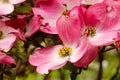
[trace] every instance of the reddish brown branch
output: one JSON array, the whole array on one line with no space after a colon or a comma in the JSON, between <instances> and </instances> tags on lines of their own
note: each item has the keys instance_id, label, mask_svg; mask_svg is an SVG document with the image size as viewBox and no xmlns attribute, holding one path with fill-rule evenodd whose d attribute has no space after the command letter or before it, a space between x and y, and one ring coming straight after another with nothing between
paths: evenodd
<instances>
[{"instance_id":1,"label":"reddish brown branch","mask_svg":"<svg viewBox=\"0 0 120 80\"><path fill-rule=\"evenodd\" d=\"M102 80L102 74L103 76L102 72L103 74L103 68L102 63L104 58L103 57L103 53L100 53L99 56L99 70L97 80Z\"/></svg>"}]
</instances>

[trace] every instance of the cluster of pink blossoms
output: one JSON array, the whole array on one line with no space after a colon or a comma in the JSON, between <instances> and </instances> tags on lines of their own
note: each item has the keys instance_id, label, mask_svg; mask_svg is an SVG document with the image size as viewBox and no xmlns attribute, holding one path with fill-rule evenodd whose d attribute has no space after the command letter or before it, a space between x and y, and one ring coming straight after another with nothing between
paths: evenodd
<instances>
[{"instance_id":1,"label":"cluster of pink blossoms","mask_svg":"<svg viewBox=\"0 0 120 80\"><path fill-rule=\"evenodd\" d=\"M22 36L20 32L17 30L11 27L6 25L4 21L1 20L0 23L0 64L15 64L15 62L13 58L6 54L6 52L8 52L12 47L15 41L20 38L20 34ZM0 15L6 15L12 12L13 12L14 8L13 4L17 4L26 1L24 0L0 0Z\"/></svg>"},{"instance_id":2,"label":"cluster of pink blossoms","mask_svg":"<svg viewBox=\"0 0 120 80\"><path fill-rule=\"evenodd\" d=\"M23 15L21 16L22 15L17 15L17 18L15 19L11 19L8 14L12 13L14 10L14 5L12 4L16 4L24 2L26 0L0 0L0 18L1 16L0 23L0 64L8 64L6 65L12 64L16 64L14 59L10 56L8 54L10 53L8 53L13 46L15 42L19 41L20 40L26 41L26 38L30 36L34 33L39 29L39 25L41 24L40 17L38 16L33 16L31 20L30 20L28 24L26 20L25 20ZM24 33L24 29L26 30ZM8 17L7 17L5 16L9 16Z\"/></svg>"},{"instance_id":3,"label":"cluster of pink blossoms","mask_svg":"<svg viewBox=\"0 0 120 80\"><path fill-rule=\"evenodd\" d=\"M7 52L11 49L15 42L16 41L21 40L25 40L26 42L26 38L29 37L37 31L39 30L39 31L50 34L58 34L63 44L60 44L52 46L48 46L43 48L36 48L32 55L29 56L29 63L32 65L37 67L36 71L42 74L46 74L51 70L53 70L58 69L62 67L68 62L72 62L75 66L80 67L85 67L89 65L96 57L98 54L98 48L102 46L106 46L115 43L116 47L120 47L120 0L36 0L32 9L34 15L31 20L27 23L27 22L22 15L22 17L18 15L16 19L12 20L13 19L5 18L1 19L0 24L0 51L1 49L0 56L0 63L5 64L15 64L15 63L14 59L4 53ZM14 8L13 4L17 4L26 1L24 0L1 0L0 3L0 14L1 16L9 14L13 12ZM24 32L23 30L25 27L26 31Z\"/></svg>"},{"instance_id":4,"label":"cluster of pink blossoms","mask_svg":"<svg viewBox=\"0 0 120 80\"><path fill-rule=\"evenodd\" d=\"M111 44L115 42L118 46L116 47L119 47L119 39L120 19L120 13L119 15L120 9L120 1L118 0L36 0L35 7L31 10L33 10L34 15L39 15L42 17L41 21L42 27L40 27L40 31L47 33L54 34L58 34L63 43L63 44L56 45L43 48L37 48L34 52L34 54L30 55L29 60L30 64L31 64L37 67L37 72L44 74L49 72L49 70L53 70L58 69L65 65L68 61L74 64L75 66L80 67L85 67L89 65L96 57L98 54L98 48L102 46L106 46Z\"/></svg>"}]
</instances>

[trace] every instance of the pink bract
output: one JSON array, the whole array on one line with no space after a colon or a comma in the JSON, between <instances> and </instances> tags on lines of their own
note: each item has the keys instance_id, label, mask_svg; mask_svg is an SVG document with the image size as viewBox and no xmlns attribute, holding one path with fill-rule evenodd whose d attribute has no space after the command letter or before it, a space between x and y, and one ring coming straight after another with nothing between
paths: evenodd
<instances>
[{"instance_id":1,"label":"pink bract","mask_svg":"<svg viewBox=\"0 0 120 80\"><path fill-rule=\"evenodd\" d=\"M16 4L24 2L26 0L0 0L0 15L4 15L12 13L14 10L14 4Z\"/></svg>"},{"instance_id":2,"label":"pink bract","mask_svg":"<svg viewBox=\"0 0 120 80\"><path fill-rule=\"evenodd\" d=\"M80 6L81 5L81 1L83 0L60 0L61 4L66 5L66 7L69 11L70 10L74 7L76 6Z\"/></svg>"},{"instance_id":3,"label":"pink bract","mask_svg":"<svg viewBox=\"0 0 120 80\"><path fill-rule=\"evenodd\" d=\"M90 44L89 45L85 53L78 61L74 63L75 66L82 67L87 67L88 65L89 64L97 57L98 53L98 47Z\"/></svg>"},{"instance_id":4,"label":"pink bract","mask_svg":"<svg viewBox=\"0 0 120 80\"><path fill-rule=\"evenodd\" d=\"M0 52L0 64L5 64L10 65L11 64L15 64L15 62L13 58L6 54L2 52Z\"/></svg>"},{"instance_id":5,"label":"pink bract","mask_svg":"<svg viewBox=\"0 0 120 80\"><path fill-rule=\"evenodd\" d=\"M40 22L41 16L37 15L36 15L34 16L33 16L29 23L26 25L26 28L25 37L29 37L37 31L38 31L41 25L41 20Z\"/></svg>"}]
</instances>

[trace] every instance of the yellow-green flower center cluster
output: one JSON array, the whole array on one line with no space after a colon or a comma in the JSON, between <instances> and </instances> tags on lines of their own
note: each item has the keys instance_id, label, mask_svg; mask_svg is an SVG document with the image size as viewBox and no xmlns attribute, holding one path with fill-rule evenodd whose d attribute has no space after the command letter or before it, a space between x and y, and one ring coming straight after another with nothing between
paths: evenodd
<instances>
[{"instance_id":1,"label":"yellow-green flower center cluster","mask_svg":"<svg viewBox=\"0 0 120 80\"><path fill-rule=\"evenodd\" d=\"M3 33L4 32L0 31L0 40L3 36Z\"/></svg>"},{"instance_id":2,"label":"yellow-green flower center cluster","mask_svg":"<svg viewBox=\"0 0 120 80\"><path fill-rule=\"evenodd\" d=\"M88 26L85 30L83 34L91 37L95 36L96 32L96 29L94 27L90 26Z\"/></svg>"},{"instance_id":3,"label":"yellow-green flower center cluster","mask_svg":"<svg viewBox=\"0 0 120 80\"><path fill-rule=\"evenodd\" d=\"M65 56L69 56L71 53L72 49L69 47L64 46L64 47L60 49L58 53L59 55L64 57Z\"/></svg>"}]
</instances>

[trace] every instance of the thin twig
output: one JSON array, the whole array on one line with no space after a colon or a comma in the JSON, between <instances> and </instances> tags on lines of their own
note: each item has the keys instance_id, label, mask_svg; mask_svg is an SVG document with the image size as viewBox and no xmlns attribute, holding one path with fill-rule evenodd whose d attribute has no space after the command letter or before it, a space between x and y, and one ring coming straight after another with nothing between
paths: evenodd
<instances>
[{"instance_id":1,"label":"thin twig","mask_svg":"<svg viewBox=\"0 0 120 80\"><path fill-rule=\"evenodd\" d=\"M21 65L22 65L22 60L20 58L17 64L16 68L14 72L14 75L18 75L17 74L19 70Z\"/></svg>"},{"instance_id":2,"label":"thin twig","mask_svg":"<svg viewBox=\"0 0 120 80\"><path fill-rule=\"evenodd\" d=\"M5 70L7 66L5 65L3 65L3 68L0 74L0 80L3 80L3 75Z\"/></svg>"},{"instance_id":3,"label":"thin twig","mask_svg":"<svg viewBox=\"0 0 120 80\"><path fill-rule=\"evenodd\" d=\"M103 74L103 68L102 63L104 58L102 57L104 56L103 53L105 52L105 48L106 48L104 45L101 51L99 51L98 59L99 57L99 70L97 78L97 80L102 80L102 74L103 76L102 72Z\"/></svg>"},{"instance_id":4,"label":"thin twig","mask_svg":"<svg viewBox=\"0 0 120 80\"><path fill-rule=\"evenodd\" d=\"M117 48L114 47L110 47L112 48L109 48L103 51L106 52Z\"/></svg>"},{"instance_id":5,"label":"thin twig","mask_svg":"<svg viewBox=\"0 0 120 80\"><path fill-rule=\"evenodd\" d=\"M97 80L102 80L103 67L102 65L103 59L103 54L102 52L99 56L99 70Z\"/></svg>"},{"instance_id":6,"label":"thin twig","mask_svg":"<svg viewBox=\"0 0 120 80\"><path fill-rule=\"evenodd\" d=\"M49 80L49 74L51 73L50 71L48 75L47 73L45 76L43 80Z\"/></svg>"}]
</instances>

